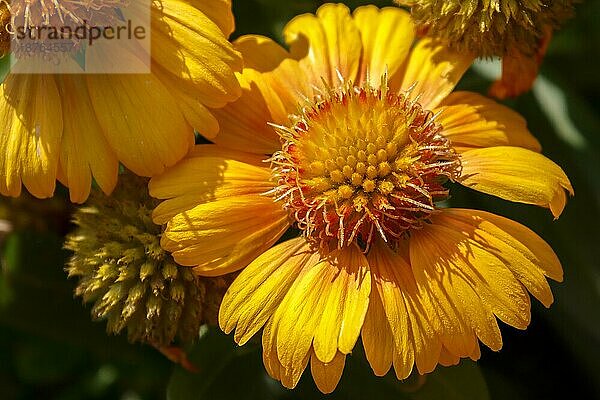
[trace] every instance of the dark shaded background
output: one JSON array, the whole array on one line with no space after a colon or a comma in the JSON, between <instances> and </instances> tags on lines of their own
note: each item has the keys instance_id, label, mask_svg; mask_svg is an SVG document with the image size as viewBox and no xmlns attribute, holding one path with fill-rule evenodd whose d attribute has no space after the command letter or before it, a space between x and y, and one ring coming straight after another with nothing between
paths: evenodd
<instances>
[{"instance_id":1,"label":"dark shaded background","mask_svg":"<svg viewBox=\"0 0 600 400\"><path fill-rule=\"evenodd\" d=\"M463 362L459 367L439 368L423 381L414 376L400 384L391 373L384 378L373 377L359 345L349 359L342 381L332 398L346 399L381 398L408 399L525 399L600 398L600 157L600 22L600 1L589 0L578 6L577 16L556 34L542 69L542 75L532 92L508 103L527 119L530 129L542 143L545 154L564 168L574 185L576 193L559 220L554 222L549 211L531 206L510 203L459 187L452 187L451 205L484 209L520 221L534 230L551 244L563 262L566 282L552 285L556 300L549 311L534 301L532 325L524 332L503 325L504 349L497 354L485 349L479 363ZM199 374L191 374L172 364L151 348L128 344L124 337L109 337L104 332L104 323L91 323L88 309L72 296L74 282L67 280L62 268L68 253L61 249L64 234L71 228L63 196L46 202L33 202L22 225L29 227L5 238L1 249L3 262L0 277L0 399L163 399L288 399L321 398L307 373L296 391L288 391L266 376L261 359L259 341L238 349L229 338L212 329L202 332L201 340L191 350L192 361L201 368ZM233 0L238 29L236 34L261 33L279 40L284 23L298 13L315 11L321 1ZM488 64L475 66L461 82L459 87L484 93L490 84ZM351 8L368 2L346 1ZM392 2L376 1L381 7Z\"/></svg>"}]
</instances>

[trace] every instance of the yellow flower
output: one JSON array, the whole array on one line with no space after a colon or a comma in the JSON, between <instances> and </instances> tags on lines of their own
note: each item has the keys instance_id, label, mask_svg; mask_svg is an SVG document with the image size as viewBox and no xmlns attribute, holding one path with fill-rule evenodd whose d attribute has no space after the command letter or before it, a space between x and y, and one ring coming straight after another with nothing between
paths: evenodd
<instances>
[{"instance_id":1,"label":"yellow flower","mask_svg":"<svg viewBox=\"0 0 600 400\"><path fill-rule=\"evenodd\" d=\"M261 36L243 36L235 44L245 57L245 68L239 77L243 90L241 98L216 112L222 129L212 145L197 146L186 159L150 181L151 195L164 200L152 213L156 223L168 223L161 244L179 263L193 267L198 275L217 276L246 267L231 286L220 308L220 326L241 345L263 329L263 360L270 375L293 389L309 362L317 386L324 392L332 392L340 378L345 360L360 335L374 373L383 375L393 366L399 379L407 378L415 364L420 374L431 372L437 364L456 364L461 357L479 358L478 339L496 351L502 344L496 318L523 330L528 324L531 312L528 291L549 307L553 297L545 277L562 280L562 268L552 249L534 233L516 222L482 211L438 207L450 192L443 185L448 179L504 199L548 207L557 218L564 208L571 186L562 169L539 153L540 146L517 113L475 93L451 91L473 60L428 39L414 43L415 26L407 12L394 8L359 7L352 15L344 5L322 5L316 15L301 15L290 22L283 31L290 51ZM303 234L274 246L285 232ZM267 153L272 167L263 162Z\"/></svg>"},{"instance_id":2,"label":"yellow flower","mask_svg":"<svg viewBox=\"0 0 600 400\"><path fill-rule=\"evenodd\" d=\"M97 75L9 74L0 88L0 114L3 122L0 131L0 195L19 196L23 185L31 194L41 198L53 196L56 178L70 188L71 201L82 202L88 197L93 178L104 192L110 193L116 185L119 162L138 175L149 176L159 173L182 158L194 144L194 128L211 138L218 131L218 124L210 109L222 106L238 97L241 91L233 71L241 69L241 56L225 38L234 30L230 0L204 1L160 0L152 2L151 74L103 74ZM33 21L56 17L61 9L64 16L80 11L84 6L72 0L57 0L47 7L38 7L41 0L27 1L11 1L13 17L27 16ZM92 14L120 2L112 0L96 0L92 8Z\"/></svg>"}]
</instances>

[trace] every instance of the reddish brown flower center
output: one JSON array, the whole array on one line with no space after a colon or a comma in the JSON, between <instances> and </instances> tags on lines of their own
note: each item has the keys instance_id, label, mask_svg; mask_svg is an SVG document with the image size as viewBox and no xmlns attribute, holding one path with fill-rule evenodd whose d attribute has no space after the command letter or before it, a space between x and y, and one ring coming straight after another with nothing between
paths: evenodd
<instances>
[{"instance_id":1,"label":"reddish brown flower center","mask_svg":"<svg viewBox=\"0 0 600 400\"><path fill-rule=\"evenodd\" d=\"M442 185L448 178L453 179L458 175L460 167L458 156L445 137L440 134L441 126L435 123L432 112L422 110L417 102L409 99L409 93L396 94L389 91L384 77L381 88L358 87L348 83L338 90L329 89L326 95L317 97L314 103L304 108L301 115L292 117L292 127L276 127L283 143L282 150L272 156L273 170L279 186L275 190L277 200L282 201L308 239L327 252L357 242L366 250L377 234L388 242L401 238L411 229L419 227L435 209L435 202L447 198L449 192Z\"/></svg>"}]
</instances>

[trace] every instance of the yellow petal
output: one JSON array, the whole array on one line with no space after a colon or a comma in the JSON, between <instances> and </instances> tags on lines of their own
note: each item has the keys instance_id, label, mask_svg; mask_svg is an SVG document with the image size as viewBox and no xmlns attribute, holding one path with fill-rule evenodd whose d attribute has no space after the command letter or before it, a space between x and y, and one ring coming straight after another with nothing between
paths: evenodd
<instances>
[{"instance_id":1,"label":"yellow petal","mask_svg":"<svg viewBox=\"0 0 600 400\"><path fill-rule=\"evenodd\" d=\"M379 294L377 290L372 290L370 296L369 305L361 333L362 342L365 350L366 357L376 376L385 376L391 367L394 356L395 350L392 334L390 328ZM375 278L373 282L376 286Z\"/></svg>"},{"instance_id":2,"label":"yellow petal","mask_svg":"<svg viewBox=\"0 0 600 400\"><path fill-rule=\"evenodd\" d=\"M270 169L266 167L263 161L264 157L251 154L224 149L214 145L199 145L194 147L191 153L185 158L162 174L152 178L149 184L150 194L154 197L165 200L153 210L153 220L158 224L164 224L176 215L208 202L222 200L229 197L252 194L259 195L273 188ZM264 199L272 200L264 195Z\"/></svg>"},{"instance_id":3,"label":"yellow petal","mask_svg":"<svg viewBox=\"0 0 600 400\"><path fill-rule=\"evenodd\" d=\"M410 240L410 256L415 278L422 285L434 284L453 301L458 313L474 331L482 342L495 351L502 347L501 335L490 305L484 302L475 290L471 283L457 268L453 268L451 263L447 261L448 255L445 249L440 248L440 244L434 240L429 232L416 231ZM467 356L470 354L463 354L460 356Z\"/></svg>"},{"instance_id":4,"label":"yellow petal","mask_svg":"<svg viewBox=\"0 0 600 400\"><path fill-rule=\"evenodd\" d=\"M525 119L516 112L481 95L470 92L455 92L450 94L433 113L442 112L436 121L443 126L442 134L452 141L452 145L456 148L466 150L479 147L508 146L514 146L526 148L538 152L542 151L539 143L527 128Z\"/></svg>"},{"instance_id":5,"label":"yellow petal","mask_svg":"<svg viewBox=\"0 0 600 400\"><path fill-rule=\"evenodd\" d=\"M276 131L268 123L272 119L265 96L254 80L261 78L256 73L246 69L244 74L239 77L242 88L242 96L237 101L213 112L219 122L220 132L212 141L220 146L236 150L251 152L257 154L272 154L280 148Z\"/></svg>"},{"instance_id":6,"label":"yellow petal","mask_svg":"<svg viewBox=\"0 0 600 400\"><path fill-rule=\"evenodd\" d=\"M291 57L288 51L276 42L268 37L259 35L244 35L235 40L234 45L235 49L243 55L245 69L252 69L262 73L272 71L278 67L284 60Z\"/></svg>"},{"instance_id":7,"label":"yellow petal","mask_svg":"<svg viewBox=\"0 0 600 400\"><path fill-rule=\"evenodd\" d=\"M263 327L279 305L302 269L308 264L314 265L318 262L319 254L310 251L310 247L304 238L296 238L280 244L266 251L244 269L232 284L223 299L219 313L219 323L221 328L225 333L229 333L235 328L234 338L239 345L243 345L257 332Z\"/></svg>"},{"instance_id":8,"label":"yellow petal","mask_svg":"<svg viewBox=\"0 0 600 400\"><path fill-rule=\"evenodd\" d=\"M430 270L437 271L438 275L446 274L469 283L481 299L485 306L492 310L497 317L506 323L520 329L526 329L530 319L530 304L529 297L521 284L515 277L511 270L507 268L503 259L494 253L494 250L475 241L469 233L455 229L454 225L428 224L411 238L411 259L417 269L417 262L422 263L426 258L431 264ZM413 261L413 248L415 254L421 254L415 258L421 260Z\"/></svg>"},{"instance_id":9,"label":"yellow petal","mask_svg":"<svg viewBox=\"0 0 600 400\"><path fill-rule=\"evenodd\" d=\"M330 85L339 85L338 72L346 79L355 81L358 74L362 48L360 33L351 16L348 7L342 4L325 4L318 9L316 15L308 14L297 16L288 23L284 29L284 39L290 45L290 49L295 58L299 59L302 66L310 77L310 82L318 86L322 86L321 82L322 78Z\"/></svg>"},{"instance_id":10,"label":"yellow petal","mask_svg":"<svg viewBox=\"0 0 600 400\"><path fill-rule=\"evenodd\" d=\"M432 372L435 368L438 362L442 344L440 339L431 326L428 320L429 316L421 314L417 308L410 309L411 331L414 350L414 358L417 369L420 374L426 374ZM395 359L394 365L395 369L397 364ZM398 369L395 373L399 374Z\"/></svg>"},{"instance_id":11,"label":"yellow petal","mask_svg":"<svg viewBox=\"0 0 600 400\"><path fill-rule=\"evenodd\" d=\"M197 1L193 3L195 7L199 8L202 12L208 16L213 22L219 26L225 36L229 37L235 28L235 23L233 14L231 8L231 0L213 0L209 1Z\"/></svg>"},{"instance_id":12,"label":"yellow petal","mask_svg":"<svg viewBox=\"0 0 600 400\"><path fill-rule=\"evenodd\" d=\"M246 153L236 152L213 145L196 146L187 158L163 174L152 179L149 186L151 195L166 200L155 209L153 217L156 223L169 222L160 243L166 250L172 252L176 261L183 265L196 266L195 271L201 275L220 275L243 268L272 245L288 229L288 215L281 205L263 193L271 186L269 169L262 166L261 157Z\"/></svg>"},{"instance_id":13,"label":"yellow petal","mask_svg":"<svg viewBox=\"0 0 600 400\"><path fill-rule=\"evenodd\" d=\"M268 123L289 125L288 114L297 112L298 102L301 94L310 95L306 90L308 84L297 61L289 58L289 53L270 39L260 36L243 36L236 41L235 46L243 54L246 64L242 73L237 75L242 89L241 98L223 108L213 111L219 122L220 131L214 142L225 147L261 154L270 154L280 148L279 138L275 131Z\"/></svg>"},{"instance_id":14,"label":"yellow petal","mask_svg":"<svg viewBox=\"0 0 600 400\"><path fill-rule=\"evenodd\" d=\"M387 72L388 76L394 75L405 61L412 46L415 35L415 27L409 13L397 7L384 8L380 10L374 6L370 5L357 8L353 14L354 20L361 34L363 50L361 68L358 79L359 83L365 80L366 75L369 74L371 86L378 87L382 75Z\"/></svg>"},{"instance_id":15,"label":"yellow petal","mask_svg":"<svg viewBox=\"0 0 600 400\"><path fill-rule=\"evenodd\" d=\"M473 333L466 325L461 316L456 314L457 307L455 299L449 298L447 289L439 287L439 283L422 271L420 261L413 267L409 266L401 255L395 253L382 243L376 243L369 254L369 261L377 291L383 302L388 325L393 333L395 346L393 363L398 379L407 379L415 363L420 373L430 373L439 362L442 349L448 346L453 349L452 356L467 357L473 353L475 342ZM412 270L419 268L414 276ZM378 304L373 299L370 304ZM385 329L385 324L378 329Z\"/></svg>"},{"instance_id":16,"label":"yellow petal","mask_svg":"<svg viewBox=\"0 0 600 400\"><path fill-rule=\"evenodd\" d=\"M277 353L277 326L278 322L272 317L267 323L263 331L263 336L262 340L263 348L263 361L266 369L270 376L275 379L280 380L283 386L289 389L293 389L297 384L308 363L310 356L308 352L300 362L300 366L296 369L284 367L279 361Z\"/></svg>"},{"instance_id":17,"label":"yellow petal","mask_svg":"<svg viewBox=\"0 0 600 400\"><path fill-rule=\"evenodd\" d=\"M281 370L283 369L277 355L276 340L276 326L274 326L274 321L272 317L267 322L263 330L262 340L263 354L263 363L269 375L276 380L281 380Z\"/></svg>"},{"instance_id":18,"label":"yellow petal","mask_svg":"<svg viewBox=\"0 0 600 400\"><path fill-rule=\"evenodd\" d=\"M512 220L482 211L458 209L447 209L432 218L435 223L453 227L468 235L481 246L486 246L495 254L504 261L506 265L529 291L547 307L553 302L553 296L545 277L550 275L553 279L562 280L562 269L559 261L555 253L546 242L526 227Z\"/></svg>"},{"instance_id":19,"label":"yellow petal","mask_svg":"<svg viewBox=\"0 0 600 400\"><path fill-rule=\"evenodd\" d=\"M157 76L162 83L168 88L171 95L174 99L183 115L190 126L205 137L212 140L217 134L219 130L219 125L217 120L208 108L203 105L198 91L184 82L180 79L166 72L160 66L153 64L152 73Z\"/></svg>"},{"instance_id":20,"label":"yellow petal","mask_svg":"<svg viewBox=\"0 0 600 400\"><path fill-rule=\"evenodd\" d=\"M57 173L63 124L60 96L53 75L9 75L0 87L0 114L3 126L0 132L0 193L4 195L17 196L21 193L21 182L35 197L44 198L53 196Z\"/></svg>"},{"instance_id":21,"label":"yellow petal","mask_svg":"<svg viewBox=\"0 0 600 400\"><path fill-rule=\"evenodd\" d=\"M472 353L474 345L472 339L466 346L464 338L473 337L472 332L457 311L457 305L439 281L420 270L413 273L415 266L411 267L402 256L389 249L386 244L379 242L374 245L369 255L369 262L373 272L375 286L380 294L389 324L393 333L395 342L394 366L398 379L404 379L410 375L414 362L421 373L431 372L437 364L442 346L450 345L460 357L467 357Z\"/></svg>"},{"instance_id":22,"label":"yellow petal","mask_svg":"<svg viewBox=\"0 0 600 400\"><path fill-rule=\"evenodd\" d=\"M472 354L469 356L471 359L471 360L475 361L479 360L481 356L481 351L478 342L476 342L476 344Z\"/></svg>"},{"instance_id":23,"label":"yellow petal","mask_svg":"<svg viewBox=\"0 0 600 400\"><path fill-rule=\"evenodd\" d=\"M152 35L152 60L175 77L182 79L182 84L194 87L202 104L211 107L220 107L240 96L240 88L233 72L240 70L242 65L241 57L227 40L219 27L197 8L184 0L165 0L160 3L160 7L153 6L151 15Z\"/></svg>"},{"instance_id":24,"label":"yellow petal","mask_svg":"<svg viewBox=\"0 0 600 400\"><path fill-rule=\"evenodd\" d=\"M166 166L173 165L186 154L194 142L193 130L186 122L175 100L164 85L153 74L139 75L114 75L87 75L87 80L94 109L108 141L122 163L136 174L144 176L151 176L162 172Z\"/></svg>"},{"instance_id":25,"label":"yellow petal","mask_svg":"<svg viewBox=\"0 0 600 400\"><path fill-rule=\"evenodd\" d=\"M60 162L61 175L65 178L61 180L69 188L71 202L82 203L87 199L91 189L92 175L100 188L107 194L111 193L117 183L118 171L118 161L114 152L105 138L93 109L85 80L79 75L62 75L58 81L62 99L64 128L62 139ZM81 128L85 126L85 133Z\"/></svg>"},{"instance_id":26,"label":"yellow petal","mask_svg":"<svg viewBox=\"0 0 600 400\"><path fill-rule=\"evenodd\" d=\"M372 268L373 281L381 304L385 312L385 316L394 341L394 345L396 352L401 354L402 359L411 360L413 351L409 335L410 327L410 316L405 303L410 301L409 297L415 297L417 289L410 272L410 267L402 257L394 253L383 243L377 242L370 251L368 258L369 263ZM409 372L412 368L412 360ZM399 356L395 353L394 358Z\"/></svg>"},{"instance_id":27,"label":"yellow petal","mask_svg":"<svg viewBox=\"0 0 600 400\"><path fill-rule=\"evenodd\" d=\"M456 356L449 351L449 350L444 347L443 347L440 353L439 364L446 367L456 365L460 362L460 357Z\"/></svg>"},{"instance_id":28,"label":"yellow petal","mask_svg":"<svg viewBox=\"0 0 600 400\"><path fill-rule=\"evenodd\" d=\"M443 99L450 94L464 73L469 67L474 59L473 55L465 53L460 54L450 49L443 44L427 39L423 39L415 46L410 55L405 69L399 71L396 75L391 77L391 87L397 87L395 82L400 82L399 86L403 91L412 88L412 98L418 97L418 101L424 109L430 110L438 106Z\"/></svg>"},{"instance_id":29,"label":"yellow petal","mask_svg":"<svg viewBox=\"0 0 600 400\"><path fill-rule=\"evenodd\" d=\"M501 146L497 147L469 150L463 153L461 158L462 166L462 174L459 183L485 193L494 195L507 200L542 206L550 209L555 218L559 217L566 204L566 191L573 195L573 189L569 180L561 168L543 155L518 147Z\"/></svg>"},{"instance_id":30,"label":"yellow petal","mask_svg":"<svg viewBox=\"0 0 600 400\"><path fill-rule=\"evenodd\" d=\"M270 198L259 194L250 194L228 197L199 205L190 210L178 214L170 220L161 240L161 246L166 250L172 252L175 260L181 265L192 266L197 274L207 276L216 276L242 269L271 246L288 229L288 217L286 212Z\"/></svg>"},{"instance_id":31,"label":"yellow petal","mask_svg":"<svg viewBox=\"0 0 600 400\"><path fill-rule=\"evenodd\" d=\"M346 355L342 353L338 352L333 359L333 360L327 363L320 361L318 357L314 354L311 357L311 372L314 380L318 388L322 393L327 394L332 393L335 389L341 378L344 368Z\"/></svg>"},{"instance_id":32,"label":"yellow petal","mask_svg":"<svg viewBox=\"0 0 600 400\"><path fill-rule=\"evenodd\" d=\"M358 248L346 248L314 265L307 265L299 275L273 317L277 326L277 353L282 366L294 376L301 373L305 365L304 360L309 355L314 338L316 354L320 359L318 349L327 356L331 341L341 353L350 352L359 335L367 309L370 289L370 277L366 260ZM328 298L338 298L342 300L337 304L329 303ZM324 362L331 361L335 354L328 360L320 360Z\"/></svg>"},{"instance_id":33,"label":"yellow petal","mask_svg":"<svg viewBox=\"0 0 600 400\"><path fill-rule=\"evenodd\" d=\"M263 336L262 340L263 346L263 361L268 372L273 378L280 380L283 386L287 388L292 389L296 386L308 363L311 353L309 352L303 355L300 354L298 360L291 365L283 365L279 359L278 350L278 331L279 323L281 318L275 315L267 322L263 332Z\"/></svg>"},{"instance_id":34,"label":"yellow petal","mask_svg":"<svg viewBox=\"0 0 600 400\"><path fill-rule=\"evenodd\" d=\"M367 261L357 247L353 246L348 249L340 252L335 261L336 265L330 265L326 268L335 275L322 295L325 302L323 313L315 334L313 345L316 356L323 362L330 362L339 350L345 355L351 352L358 337L367 311L371 277L368 273Z\"/></svg>"}]
</instances>

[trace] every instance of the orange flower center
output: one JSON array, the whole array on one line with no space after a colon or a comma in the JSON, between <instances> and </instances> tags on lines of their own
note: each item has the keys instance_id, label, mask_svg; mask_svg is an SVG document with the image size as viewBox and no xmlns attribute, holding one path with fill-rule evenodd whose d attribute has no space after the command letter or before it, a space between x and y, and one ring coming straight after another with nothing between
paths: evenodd
<instances>
[{"instance_id":1,"label":"orange flower center","mask_svg":"<svg viewBox=\"0 0 600 400\"><path fill-rule=\"evenodd\" d=\"M449 192L442 185L448 179L454 179L460 171L460 160L447 139L440 134L441 126L435 123L432 112L422 110L417 102L409 99L409 93L391 93L384 76L380 89L354 86L350 82L338 89L329 89L327 94L316 98L314 103L304 108L301 115L292 117L292 127L275 127L283 142L282 150L274 154L271 160L278 185L275 191L277 200L282 201L308 239L316 243L321 249L328 251L357 242L366 251L375 235L379 235L386 241L402 238L410 229L418 228L434 210L435 202L447 198Z\"/></svg>"}]
</instances>

